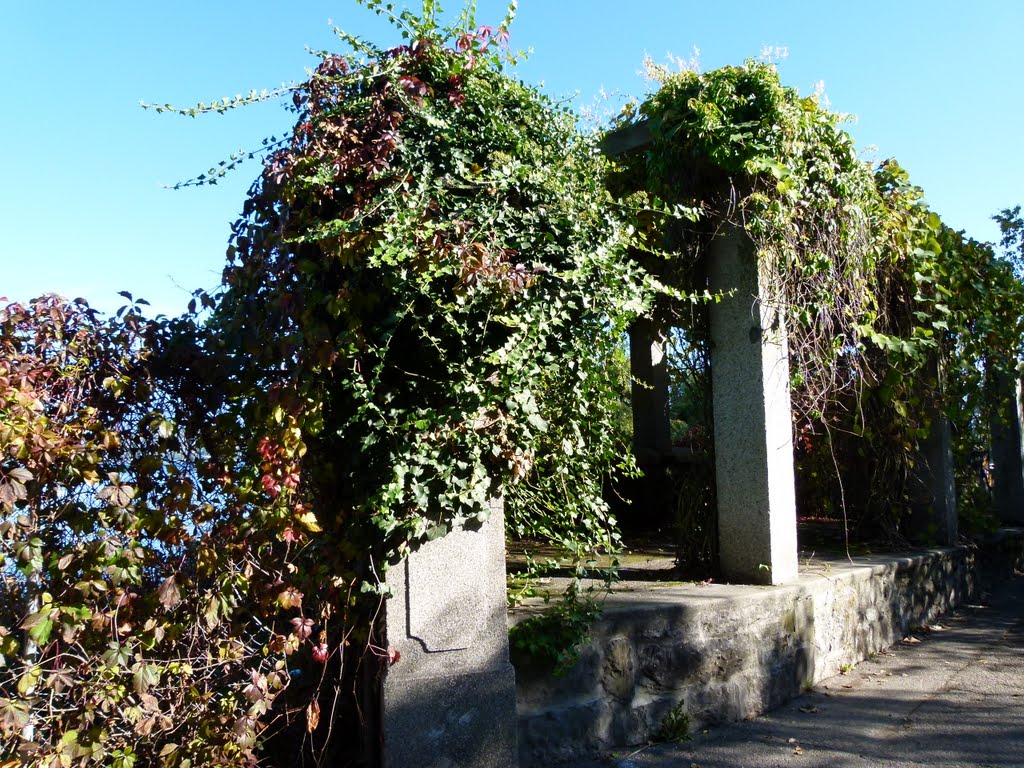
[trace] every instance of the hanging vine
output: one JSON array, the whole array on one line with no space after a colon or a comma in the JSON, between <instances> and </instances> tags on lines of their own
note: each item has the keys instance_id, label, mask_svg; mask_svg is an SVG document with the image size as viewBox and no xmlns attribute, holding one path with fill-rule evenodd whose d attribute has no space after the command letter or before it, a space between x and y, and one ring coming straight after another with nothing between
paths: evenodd
<instances>
[{"instance_id":1,"label":"hanging vine","mask_svg":"<svg viewBox=\"0 0 1024 768\"><path fill-rule=\"evenodd\" d=\"M910 503L907 481L912 474L918 440L926 433L935 408L953 402L941 390L933 361L955 355L958 362L945 368L965 373L981 362L982 354L970 339L979 315L1002 328L1000 340L986 338L986 349L1020 349L1020 325L1007 319L1017 304L1020 282L1001 282L990 292L959 290L964 274L993 264L993 251L951 236L895 161L872 167L857 156L852 140L842 128L844 117L782 85L772 64L751 61L705 73L686 71L665 76L659 90L624 118L625 123L644 121L652 139L646 152L625 158L617 183L650 209L692 211L681 226L659 216L650 217L644 242L661 237L660 248L673 253L644 257L673 285L699 293L704 286L699 259L710 238L729 223L743 227L757 247L768 290L767 300L783 309L789 341L794 424L803 505L834 511L847 506L844 488L835 482L840 466L860 466L868 473L857 481L857 506L890 533L896 530L900 509Z\"/></svg>"}]
</instances>

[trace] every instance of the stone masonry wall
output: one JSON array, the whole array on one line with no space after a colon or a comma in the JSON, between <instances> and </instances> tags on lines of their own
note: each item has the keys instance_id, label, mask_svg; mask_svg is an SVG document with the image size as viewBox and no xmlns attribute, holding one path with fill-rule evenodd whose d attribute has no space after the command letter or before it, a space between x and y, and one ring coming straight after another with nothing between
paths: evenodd
<instances>
[{"instance_id":1,"label":"stone masonry wall","mask_svg":"<svg viewBox=\"0 0 1024 768\"><path fill-rule=\"evenodd\" d=\"M1005 532L982 548L950 547L909 555L868 557L817 566L790 585L770 587L727 585L676 585L648 586L612 595L576 666L561 678L525 659L513 659L516 666L521 768L547 766L610 749L642 744L655 736L667 714L677 707L688 715L692 729L755 716L794 698L805 688L880 651L964 601L978 600L985 582L1012 568L1024 569L1024 530Z\"/></svg>"}]
</instances>

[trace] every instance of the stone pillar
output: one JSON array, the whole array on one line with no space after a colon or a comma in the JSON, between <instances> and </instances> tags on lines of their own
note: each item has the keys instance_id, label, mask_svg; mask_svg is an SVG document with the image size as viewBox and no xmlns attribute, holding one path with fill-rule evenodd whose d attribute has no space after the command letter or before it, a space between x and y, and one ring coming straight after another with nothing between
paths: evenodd
<instances>
[{"instance_id":1,"label":"stone pillar","mask_svg":"<svg viewBox=\"0 0 1024 768\"><path fill-rule=\"evenodd\" d=\"M1004 376L998 379L1000 401L994 404L994 411L991 426L991 459L993 466L993 499L994 509L1000 521L1007 524L1024 525L1024 438L1024 393L1021 380L1011 381Z\"/></svg>"},{"instance_id":2,"label":"stone pillar","mask_svg":"<svg viewBox=\"0 0 1024 768\"><path fill-rule=\"evenodd\" d=\"M630 349L631 389L633 424L633 452L640 464L661 460L671 452L671 437L668 407L668 374L662 334L656 331L653 323L648 318L638 318L630 328Z\"/></svg>"},{"instance_id":3,"label":"stone pillar","mask_svg":"<svg viewBox=\"0 0 1024 768\"><path fill-rule=\"evenodd\" d=\"M668 370L665 355L665 340L663 334L652 321L646 318L638 318L629 329L632 419L633 423L633 452L642 476L628 481L628 494L632 501L631 507L620 516L620 524L624 532L645 533L665 529L671 522L674 503L671 478L666 471L672 453L668 387Z\"/></svg>"},{"instance_id":4,"label":"stone pillar","mask_svg":"<svg viewBox=\"0 0 1024 768\"><path fill-rule=\"evenodd\" d=\"M792 432L787 341L783 317L767 300L766 276L760 268L755 247L743 230L733 225L713 240L706 255L710 291L732 293L710 307L711 359L720 561L725 576L746 582L778 584L794 579L798 574Z\"/></svg>"},{"instance_id":5,"label":"stone pillar","mask_svg":"<svg viewBox=\"0 0 1024 768\"><path fill-rule=\"evenodd\" d=\"M919 453L913 476L911 528L907 533L910 539L919 543L947 546L956 545L958 538L957 505L951 430L949 419L940 407L932 406L927 414L931 421L928 433L919 447ZM944 391L944 376L940 359L936 354L928 364L926 376L936 383L939 391Z\"/></svg>"},{"instance_id":6,"label":"stone pillar","mask_svg":"<svg viewBox=\"0 0 1024 768\"><path fill-rule=\"evenodd\" d=\"M518 765L515 678L508 654L503 503L493 500L491 516L477 530L459 529L422 546L387 574L393 596L385 602L387 647L401 654L398 661L386 670L382 690L383 768L513 768Z\"/></svg>"}]
</instances>

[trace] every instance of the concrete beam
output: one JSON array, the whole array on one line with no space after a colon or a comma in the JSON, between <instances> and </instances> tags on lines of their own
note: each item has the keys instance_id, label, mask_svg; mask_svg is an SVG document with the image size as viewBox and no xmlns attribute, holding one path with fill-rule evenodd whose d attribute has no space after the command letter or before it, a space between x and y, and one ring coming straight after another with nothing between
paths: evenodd
<instances>
[{"instance_id":1,"label":"concrete beam","mask_svg":"<svg viewBox=\"0 0 1024 768\"><path fill-rule=\"evenodd\" d=\"M793 452L787 340L783 315L767 301L767 280L752 242L742 229L731 225L712 241L706 258L710 291L732 293L710 307L711 361L720 559L725 576L746 582L777 584L795 579L798 574Z\"/></svg>"},{"instance_id":2,"label":"concrete beam","mask_svg":"<svg viewBox=\"0 0 1024 768\"><path fill-rule=\"evenodd\" d=\"M608 157L613 158L631 151L648 148L652 140L649 123L644 120L637 123L607 134L601 142L601 150Z\"/></svg>"},{"instance_id":3,"label":"concrete beam","mask_svg":"<svg viewBox=\"0 0 1024 768\"><path fill-rule=\"evenodd\" d=\"M515 678L508 653L503 503L495 499L489 519L477 530L459 529L426 544L388 572L387 581L393 596L385 602L386 648L399 653L399 661L386 669L382 686L383 768L451 768L514 768L518 765Z\"/></svg>"}]
</instances>

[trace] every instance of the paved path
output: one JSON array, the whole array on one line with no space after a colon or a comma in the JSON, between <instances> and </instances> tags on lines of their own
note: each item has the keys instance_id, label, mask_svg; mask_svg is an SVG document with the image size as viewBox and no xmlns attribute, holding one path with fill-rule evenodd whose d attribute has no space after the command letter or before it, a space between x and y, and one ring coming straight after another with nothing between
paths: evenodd
<instances>
[{"instance_id":1,"label":"paved path","mask_svg":"<svg viewBox=\"0 0 1024 768\"><path fill-rule=\"evenodd\" d=\"M635 752L621 753L580 768L868 768L873 766L949 768L962 766L1024 768L1024 577L1018 576L1000 586L981 606L965 606L926 632L858 665L853 671L822 682L812 692L764 717L707 731L687 743L651 746Z\"/></svg>"}]
</instances>

